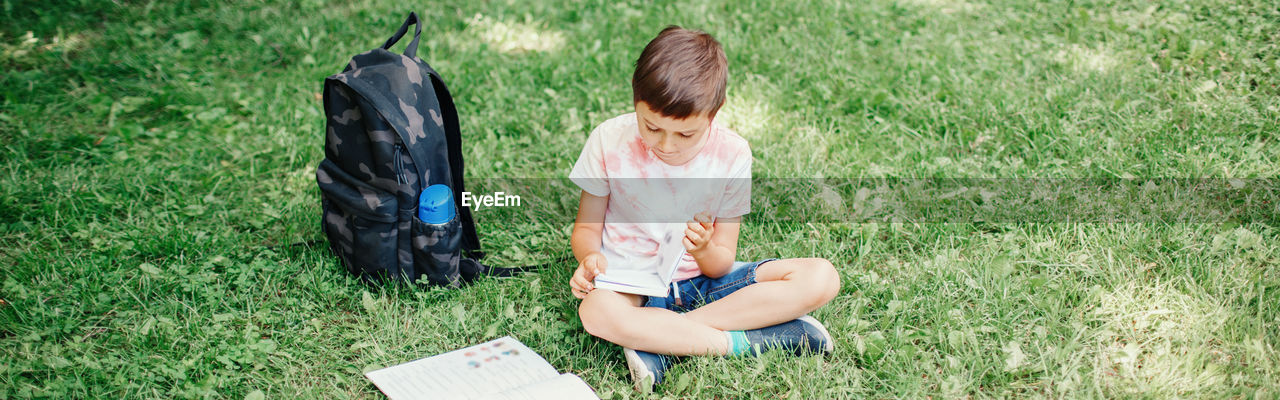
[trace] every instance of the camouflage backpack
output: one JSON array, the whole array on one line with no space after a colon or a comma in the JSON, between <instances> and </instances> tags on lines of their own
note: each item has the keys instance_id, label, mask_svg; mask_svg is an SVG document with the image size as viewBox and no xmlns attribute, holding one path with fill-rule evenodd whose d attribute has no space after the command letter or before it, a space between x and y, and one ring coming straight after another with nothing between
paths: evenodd
<instances>
[{"instance_id":1,"label":"camouflage backpack","mask_svg":"<svg viewBox=\"0 0 1280 400\"><path fill-rule=\"evenodd\" d=\"M454 103L439 74L415 55L422 27L415 12L410 14L402 26L382 47L354 56L343 72L326 78L323 88L323 105L326 116L325 159L317 166L317 180L322 196L322 228L333 251L350 272L371 283L393 277L415 282L424 277L430 284L457 287L486 272L488 268L475 260L483 257L469 208L457 207L456 218L445 224L426 224L417 218L418 195L425 187L439 183L450 186L457 200L464 189L459 123ZM409 25L415 25L415 33L402 55L387 50L406 33Z\"/></svg>"}]
</instances>

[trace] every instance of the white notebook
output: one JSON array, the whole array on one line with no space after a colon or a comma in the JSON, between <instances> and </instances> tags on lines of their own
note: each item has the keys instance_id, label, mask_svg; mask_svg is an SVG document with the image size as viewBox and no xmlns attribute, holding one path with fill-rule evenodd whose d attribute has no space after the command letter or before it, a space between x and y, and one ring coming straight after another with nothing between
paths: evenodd
<instances>
[{"instance_id":1,"label":"white notebook","mask_svg":"<svg viewBox=\"0 0 1280 400\"><path fill-rule=\"evenodd\" d=\"M593 390L577 376L571 373L561 374L542 357L514 338L507 336L481 344L370 372L365 374L390 400L421 399L484 399L489 400L598 399Z\"/></svg>"},{"instance_id":2,"label":"white notebook","mask_svg":"<svg viewBox=\"0 0 1280 400\"><path fill-rule=\"evenodd\" d=\"M683 224L674 224L666 231L657 249L658 261L655 268L652 264L640 266L621 261L611 250L601 249L607 261L605 272L594 279L595 287L621 292L657 297L664 297L668 295L672 279L685 253Z\"/></svg>"}]
</instances>

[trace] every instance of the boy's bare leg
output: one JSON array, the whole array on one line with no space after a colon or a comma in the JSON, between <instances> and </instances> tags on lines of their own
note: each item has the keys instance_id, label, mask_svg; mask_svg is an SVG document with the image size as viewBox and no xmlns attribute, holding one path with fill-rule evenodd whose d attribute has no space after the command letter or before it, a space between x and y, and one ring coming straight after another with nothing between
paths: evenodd
<instances>
[{"instance_id":1,"label":"boy's bare leg","mask_svg":"<svg viewBox=\"0 0 1280 400\"><path fill-rule=\"evenodd\" d=\"M750 330L774 325L796 319L826 304L838 293L840 287L839 276L830 262L821 258L787 259L770 261L760 265L756 272L757 283L744 287L723 298L689 312L682 316L706 326L720 330Z\"/></svg>"},{"instance_id":2,"label":"boy's bare leg","mask_svg":"<svg viewBox=\"0 0 1280 400\"><path fill-rule=\"evenodd\" d=\"M663 308L642 307L641 296L614 292L604 289L595 289L590 292L580 305L579 314L585 328L590 334L627 348L661 354L678 355L725 355L728 350L727 338L724 332L688 318L684 315Z\"/></svg>"}]
</instances>

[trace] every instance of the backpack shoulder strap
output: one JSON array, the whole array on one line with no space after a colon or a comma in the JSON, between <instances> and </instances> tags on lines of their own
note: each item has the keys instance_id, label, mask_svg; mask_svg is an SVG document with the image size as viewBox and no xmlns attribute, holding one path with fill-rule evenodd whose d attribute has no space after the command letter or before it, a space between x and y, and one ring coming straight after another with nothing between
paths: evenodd
<instances>
[{"instance_id":1,"label":"backpack shoulder strap","mask_svg":"<svg viewBox=\"0 0 1280 400\"><path fill-rule=\"evenodd\" d=\"M428 66L428 71L443 115L448 157L455 200L461 198L464 187L464 162L461 147L461 134L457 111L450 93L438 73ZM480 260L486 255L481 251L473 217L469 208L459 206L458 210L462 229L461 248L465 256Z\"/></svg>"}]
</instances>

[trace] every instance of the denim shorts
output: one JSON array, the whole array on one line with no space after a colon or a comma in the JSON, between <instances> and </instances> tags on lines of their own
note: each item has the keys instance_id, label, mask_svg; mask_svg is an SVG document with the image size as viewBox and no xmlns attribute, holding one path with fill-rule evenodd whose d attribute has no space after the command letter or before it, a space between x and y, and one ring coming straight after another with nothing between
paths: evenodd
<instances>
[{"instance_id":1,"label":"denim shorts","mask_svg":"<svg viewBox=\"0 0 1280 400\"><path fill-rule=\"evenodd\" d=\"M674 282L678 289L670 291L667 297L660 297L646 296L642 306L664 308L678 312L686 312L725 297L734 292L749 285L756 283L756 271L760 264L777 259L766 259L761 261L751 262L736 261L727 275L717 278L711 278L704 275L700 275L682 281Z\"/></svg>"}]
</instances>

